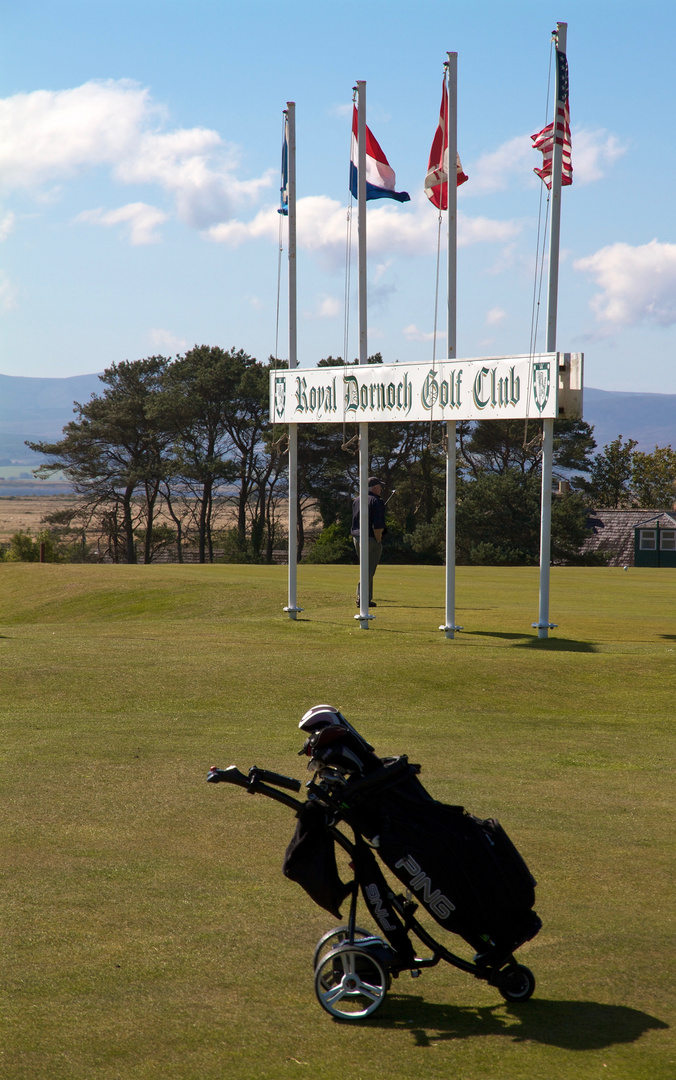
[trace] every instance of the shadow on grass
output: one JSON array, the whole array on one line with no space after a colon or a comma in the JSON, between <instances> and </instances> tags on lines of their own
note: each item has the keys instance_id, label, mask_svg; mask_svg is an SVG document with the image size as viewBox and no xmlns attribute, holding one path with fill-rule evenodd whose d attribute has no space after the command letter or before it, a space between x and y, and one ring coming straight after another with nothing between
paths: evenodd
<instances>
[{"instance_id":1,"label":"shadow on grass","mask_svg":"<svg viewBox=\"0 0 676 1080\"><path fill-rule=\"evenodd\" d=\"M586 652L593 653L598 650L591 643L553 637L540 639L537 635L522 633L514 633L483 631L466 631L461 634L465 637L473 637L494 638L516 642L515 648L529 648L555 652L567 651L574 652Z\"/></svg>"},{"instance_id":2,"label":"shadow on grass","mask_svg":"<svg viewBox=\"0 0 676 1080\"><path fill-rule=\"evenodd\" d=\"M378 600L376 605L384 607L387 605L397 609L404 610L429 611L433 612L438 610L439 604L402 604L395 600Z\"/></svg>"},{"instance_id":3,"label":"shadow on grass","mask_svg":"<svg viewBox=\"0 0 676 1080\"><path fill-rule=\"evenodd\" d=\"M516 1042L532 1041L571 1050L590 1050L601 1049L615 1044L636 1042L646 1031L669 1029L668 1023L630 1007L585 1001L567 1001L533 1000L517 1006L505 1003L484 1007L461 1007L428 1003L416 996L389 994L382 1011L363 1023L386 1029L409 1030L416 1045L423 1047L444 1041L491 1035L504 1035Z\"/></svg>"},{"instance_id":4,"label":"shadow on grass","mask_svg":"<svg viewBox=\"0 0 676 1080\"><path fill-rule=\"evenodd\" d=\"M506 640L516 640L521 641L532 636L526 633L512 633L492 631L468 631L463 632L463 636L470 636L496 638Z\"/></svg>"},{"instance_id":5,"label":"shadow on grass","mask_svg":"<svg viewBox=\"0 0 676 1080\"><path fill-rule=\"evenodd\" d=\"M672 641L676 640L676 635L668 634L661 634L663 635L658 635L663 639L668 640L672 640Z\"/></svg>"},{"instance_id":6,"label":"shadow on grass","mask_svg":"<svg viewBox=\"0 0 676 1080\"><path fill-rule=\"evenodd\" d=\"M549 652L574 652L595 653L598 651L597 647L587 642L558 638L545 638L541 639L537 636L533 636L515 646L517 648L526 648L537 649Z\"/></svg>"}]
</instances>

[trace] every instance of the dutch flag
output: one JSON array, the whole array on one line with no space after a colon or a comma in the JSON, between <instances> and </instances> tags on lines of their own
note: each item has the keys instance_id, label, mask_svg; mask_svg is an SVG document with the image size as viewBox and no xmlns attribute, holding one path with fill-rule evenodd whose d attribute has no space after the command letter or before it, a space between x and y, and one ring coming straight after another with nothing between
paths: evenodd
<instances>
[{"instance_id":1,"label":"dutch flag","mask_svg":"<svg viewBox=\"0 0 676 1080\"><path fill-rule=\"evenodd\" d=\"M395 192L395 172L390 166L384 153L368 127L366 127L366 200L390 198L400 202L411 201L408 192ZM351 143L350 188L353 198L358 199L358 112L354 105Z\"/></svg>"}]
</instances>

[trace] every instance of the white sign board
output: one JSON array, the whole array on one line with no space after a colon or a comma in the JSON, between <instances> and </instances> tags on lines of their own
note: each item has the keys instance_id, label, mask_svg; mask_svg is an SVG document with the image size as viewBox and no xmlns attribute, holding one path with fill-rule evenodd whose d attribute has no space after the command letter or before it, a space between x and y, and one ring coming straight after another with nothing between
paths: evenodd
<instances>
[{"instance_id":1,"label":"white sign board","mask_svg":"<svg viewBox=\"0 0 676 1080\"><path fill-rule=\"evenodd\" d=\"M532 419L582 416L582 354L542 353L531 356L518 356L423 363L407 363L313 368L277 369L270 372L270 420L279 424L396 422L430 420Z\"/></svg>"}]
</instances>

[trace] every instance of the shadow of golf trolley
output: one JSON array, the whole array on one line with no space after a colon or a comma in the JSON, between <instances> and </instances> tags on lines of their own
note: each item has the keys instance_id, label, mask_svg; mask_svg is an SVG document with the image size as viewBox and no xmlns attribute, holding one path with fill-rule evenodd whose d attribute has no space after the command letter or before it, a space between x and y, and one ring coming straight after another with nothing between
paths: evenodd
<instances>
[{"instance_id":1,"label":"shadow of golf trolley","mask_svg":"<svg viewBox=\"0 0 676 1080\"><path fill-rule=\"evenodd\" d=\"M494 987L507 1002L527 1002L536 988L533 973L514 959L515 949L538 933L542 923L532 908L535 883L519 853L496 821L478 819L460 807L447 806L431 798L417 778L420 768L403 757L380 759L337 710L322 705L305 716L300 726L311 733L302 751L310 756L314 777L307 783L305 803L287 792L300 792L301 781L253 766L246 775L235 766L224 769L212 767L206 779L211 783L229 783L283 804L296 812L297 828L284 859L284 875L299 883L318 904L340 919L340 905L349 897L348 922L326 932L316 945L313 959L315 992L320 1005L335 1018L361 1021L380 1008L394 979L405 970L414 977L443 961ZM440 925L463 938L478 951L471 962L456 955L434 938L415 916L421 905ZM355 878L346 884L339 877L335 856L336 843L346 852ZM373 934L356 923L359 895L382 934ZM376 856L407 886L406 894L394 892L379 866ZM431 955L418 957L411 938L417 939ZM353 829L353 840L337 827L342 823Z\"/></svg>"}]
</instances>

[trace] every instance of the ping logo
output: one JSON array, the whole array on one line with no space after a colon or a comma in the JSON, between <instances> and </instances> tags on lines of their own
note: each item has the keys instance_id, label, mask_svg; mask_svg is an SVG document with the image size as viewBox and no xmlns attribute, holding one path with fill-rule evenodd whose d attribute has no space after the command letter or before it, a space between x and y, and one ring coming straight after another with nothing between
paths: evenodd
<instances>
[{"instance_id":1,"label":"ping logo","mask_svg":"<svg viewBox=\"0 0 676 1080\"><path fill-rule=\"evenodd\" d=\"M387 917L387 911L384 907L378 888L374 883L365 887L365 891L368 901L372 908L374 916L381 927L386 931L388 930L393 931L397 929L396 925L392 924Z\"/></svg>"},{"instance_id":2,"label":"ping logo","mask_svg":"<svg viewBox=\"0 0 676 1080\"><path fill-rule=\"evenodd\" d=\"M430 879L421 869L419 865L411 856L407 855L395 864L395 868L403 868L411 874L410 886L413 891L421 893L423 901L428 905L430 910L441 919L447 919L456 906L438 889L432 891L432 884Z\"/></svg>"}]
</instances>

